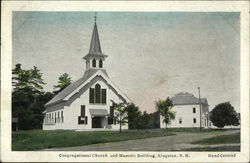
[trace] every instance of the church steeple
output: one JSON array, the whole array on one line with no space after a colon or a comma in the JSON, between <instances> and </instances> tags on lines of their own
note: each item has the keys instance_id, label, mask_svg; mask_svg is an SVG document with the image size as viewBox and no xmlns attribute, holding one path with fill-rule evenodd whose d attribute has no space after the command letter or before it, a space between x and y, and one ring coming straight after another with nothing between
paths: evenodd
<instances>
[{"instance_id":1,"label":"church steeple","mask_svg":"<svg viewBox=\"0 0 250 163\"><path fill-rule=\"evenodd\" d=\"M104 69L104 60L108 56L102 53L100 41L98 31L96 19L97 18L95 14L94 21L94 26L91 41L89 51L89 53L84 57L82 58L86 60L86 68L87 70L92 69Z\"/></svg>"},{"instance_id":2,"label":"church steeple","mask_svg":"<svg viewBox=\"0 0 250 163\"><path fill-rule=\"evenodd\" d=\"M100 54L102 53L101 48L99 37L98 32L96 21L96 17L95 16L95 21L93 30L91 42L90 46L89 53L96 54Z\"/></svg>"}]
</instances>

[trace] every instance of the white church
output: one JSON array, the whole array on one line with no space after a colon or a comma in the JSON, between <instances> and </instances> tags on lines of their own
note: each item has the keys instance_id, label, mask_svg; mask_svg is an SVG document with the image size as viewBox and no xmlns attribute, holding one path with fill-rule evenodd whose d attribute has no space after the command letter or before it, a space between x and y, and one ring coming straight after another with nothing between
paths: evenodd
<instances>
[{"instance_id":1,"label":"white church","mask_svg":"<svg viewBox=\"0 0 250 163\"><path fill-rule=\"evenodd\" d=\"M54 130L58 129L69 130L92 130L101 129L118 130L119 126L114 117L115 113L112 101L118 103L125 102L129 104L130 100L109 78L105 68L105 60L107 57L107 55L103 54L101 48L98 32L96 21L96 18L95 20L89 52L86 56L82 57L86 62L86 70L81 78L75 81L58 94L45 105L46 110L44 112L43 130ZM127 123L122 129L128 129Z\"/></svg>"},{"instance_id":2,"label":"white church","mask_svg":"<svg viewBox=\"0 0 250 163\"><path fill-rule=\"evenodd\" d=\"M209 119L209 106L206 98L202 98L199 100L200 99L194 96L194 95L187 92L182 92L175 95L175 96L171 98L173 106L172 107L172 111L174 111L176 115L175 114L175 119L171 121L171 122L167 127L172 128L197 128L201 126L203 128L211 127L211 125ZM162 128L166 128L166 126L167 125L163 122L163 118L164 117L160 116L160 127Z\"/></svg>"}]
</instances>

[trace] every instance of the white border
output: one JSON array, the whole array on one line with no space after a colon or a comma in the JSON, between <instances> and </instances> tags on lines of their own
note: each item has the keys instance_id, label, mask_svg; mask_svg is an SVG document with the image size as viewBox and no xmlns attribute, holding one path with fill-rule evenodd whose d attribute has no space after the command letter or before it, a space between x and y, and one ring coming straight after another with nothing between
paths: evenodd
<instances>
[{"instance_id":1,"label":"white border","mask_svg":"<svg viewBox=\"0 0 250 163\"><path fill-rule=\"evenodd\" d=\"M2 54L1 57L1 125L1 161L28 161L37 162L41 161L48 162L67 162L71 161L76 162L98 162L96 161L107 162L113 161L118 162L160 162L249 162L249 2L247 1L166 1L127 1L90 1L80 2L76 1L72 2L66 1L28 1L2 1L1 20L1 32L2 36L1 40L2 44L1 49ZM241 110L241 152L180 152L182 153L188 153L190 158L179 159L173 158L160 158L156 159L150 158L97 158L61 158L57 156L61 153L73 154L88 153L105 153L109 154L114 153L120 153L133 154L138 153L142 154L143 152L39 152L12 152L11 149L11 96L11 81L12 55L12 43L11 41L12 35L11 31L12 27L12 11L155 11L160 12L166 11L207 12L241 12L241 72L240 76L241 92L241 98L240 102ZM208 158L208 153L225 154L236 153L236 157L232 158ZM178 153L178 152L156 152L165 154ZM146 153L153 153L155 152L144 152Z\"/></svg>"}]
</instances>

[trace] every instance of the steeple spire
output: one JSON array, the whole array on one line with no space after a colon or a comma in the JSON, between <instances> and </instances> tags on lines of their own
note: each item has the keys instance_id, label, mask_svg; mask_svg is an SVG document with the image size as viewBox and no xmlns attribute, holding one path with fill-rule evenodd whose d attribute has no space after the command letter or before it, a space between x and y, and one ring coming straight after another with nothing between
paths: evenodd
<instances>
[{"instance_id":1,"label":"steeple spire","mask_svg":"<svg viewBox=\"0 0 250 163\"><path fill-rule=\"evenodd\" d=\"M102 53L101 48L99 37L97 26L96 19L97 19L96 14L95 12L94 21L95 21L94 24L94 28L93 30L91 42L89 52L91 54L100 54Z\"/></svg>"},{"instance_id":2,"label":"steeple spire","mask_svg":"<svg viewBox=\"0 0 250 163\"><path fill-rule=\"evenodd\" d=\"M94 26L91 40L89 52L86 56L85 56L82 58L86 60L86 70L100 69L104 70L105 68L104 62L107 55L103 54L101 48L99 37L97 26L96 20L97 18L95 12L94 21Z\"/></svg>"}]
</instances>

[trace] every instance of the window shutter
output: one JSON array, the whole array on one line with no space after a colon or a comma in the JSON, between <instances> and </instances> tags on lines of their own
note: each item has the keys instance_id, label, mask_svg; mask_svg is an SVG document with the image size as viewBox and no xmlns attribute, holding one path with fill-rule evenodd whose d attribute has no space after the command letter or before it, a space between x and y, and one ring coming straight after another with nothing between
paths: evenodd
<instances>
[{"instance_id":1,"label":"window shutter","mask_svg":"<svg viewBox=\"0 0 250 163\"><path fill-rule=\"evenodd\" d=\"M102 104L106 104L106 89L102 89L102 97L101 95L102 100Z\"/></svg>"},{"instance_id":2,"label":"window shutter","mask_svg":"<svg viewBox=\"0 0 250 163\"><path fill-rule=\"evenodd\" d=\"M85 124L85 118L80 116L78 116L78 124Z\"/></svg>"},{"instance_id":3,"label":"window shutter","mask_svg":"<svg viewBox=\"0 0 250 163\"><path fill-rule=\"evenodd\" d=\"M113 118L114 118L114 107L112 106L110 106L110 117Z\"/></svg>"},{"instance_id":4,"label":"window shutter","mask_svg":"<svg viewBox=\"0 0 250 163\"><path fill-rule=\"evenodd\" d=\"M89 99L89 103L94 103L94 88L90 88L89 92L90 90Z\"/></svg>"},{"instance_id":5,"label":"window shutter","mask_svg":"<svg viewBox=\"0 0 250 163\"><path fill-rule=\"evenodd\" d=\"M113 118L108 117L108 122L109 126L111 124L113 124Z\"/></svg>"},{"instance_id":6,"label":"window shutter","mask_svg":"<svg viewBox=\"0 0 250 163\"><path fill-rule=\"evenodd\" d=\"M88 117L86 115L85 120L85 124L87 124Z\"/></svg>"},{"instance_id":7,"label":"window shutter","mask_svg":"<svg viewBox=\"0 0 250 163\"><path fill-rule=\"evenodd\" d=\"M64 119L63 115L63 111L61 111L61 120L62 118L61 122L65 121L64 120L63 117Z\"/></svg>"},{"instance_id":8,"label":"window shutter","mask_svg":"<svg viewBox=\"0 0 250 163\"><path fill-rule=\"evenodd\" d=\"M81 105L81 117L85 117L85 105Z\"/></svg>"},{"instance_id":9,"label":"window shutter","mask_svg":"<svg viewBox=\"0 0 250 163\"><path fill-rule=\"evenodd\" d=\"M78 124L81 124L81 118L82 117L78 116Z\"/></svg>"}]
</instances>

